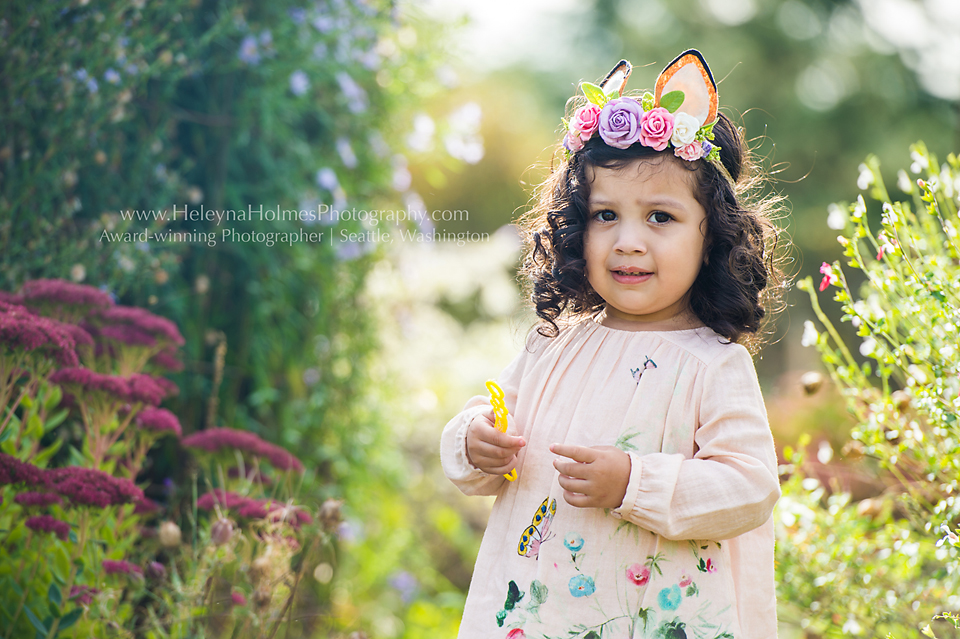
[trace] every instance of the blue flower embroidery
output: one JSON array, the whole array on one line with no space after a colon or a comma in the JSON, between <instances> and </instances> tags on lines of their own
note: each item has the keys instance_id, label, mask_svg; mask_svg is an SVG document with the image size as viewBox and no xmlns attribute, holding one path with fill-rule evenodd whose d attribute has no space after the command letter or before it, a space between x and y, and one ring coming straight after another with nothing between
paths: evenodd
<instances>
[{"instance_id":1,"label":"blue flower embroidery","mask_svg":"<svg viewBox=\"0 0 960 639\"><path fill-rule=\"evenodd\" d=\"M591 595L595 592L595 585L592 578L582 575L575 575L569 582L569 589L571 594L575 597L583 597Z\"/></svg>"},{"instance_id":2,"label":"blue flower embroidery","mask_svg":"<svg viewBox=\"0 0 960 639\"><path fill-rule=\"evenodd\" d=\"M682 598L682 594L679 586L675 585L662 589L658 595L658 605L664 610L676 610L680 605Z\"/></svg>"},{"instance_id":3,"label":"blue flower embroidery","mask_svg":"<svg viewBox=\"0 0 960 639\"><path fill-rule=\"evenodd\" d=\"M572 552L576 552L583 548L584 542L583 538L575 532L570 532L565 535L564 542L565 547Z\"/></svg>"}]
</instances>

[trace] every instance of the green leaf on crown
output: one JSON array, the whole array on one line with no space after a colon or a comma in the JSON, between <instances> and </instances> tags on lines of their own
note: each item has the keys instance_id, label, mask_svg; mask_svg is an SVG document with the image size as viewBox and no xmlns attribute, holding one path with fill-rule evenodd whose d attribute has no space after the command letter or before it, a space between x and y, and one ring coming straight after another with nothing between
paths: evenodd
<instances>
[{"instance_id":1,"label":"green leaf on crown","mask_svg":"<svg viewBox=\"0 0 960 639\"><path fill-rule=\"evenodd\" d=\"M668 110L668 112L673 113L681 106L685 99L685 95L683 91L679 90L675 90L661 96L659 106Z\"/></svg>"},{"instance_id":2,"label":"green leaf on crown","mask_svg":"<svg viewBox=\"0 0 960 639\"><path fill-rule=\"evenodd\" d=\"M654 108L655 104L655 96L649 92L645 92L642 97L641 105L644 111L648 111Z\"/></svg>"},{"instance_id":3,"label":"green leaf on crown","mask_svg":"<svg viewBox=\"0 0 960 639\"><path fill-rule=\"evenodd\" d=\"M599 86L589 82L582 82L580 86L583 93L590 102L602 108L609 99Z\"/></svg>"}]
</instances>

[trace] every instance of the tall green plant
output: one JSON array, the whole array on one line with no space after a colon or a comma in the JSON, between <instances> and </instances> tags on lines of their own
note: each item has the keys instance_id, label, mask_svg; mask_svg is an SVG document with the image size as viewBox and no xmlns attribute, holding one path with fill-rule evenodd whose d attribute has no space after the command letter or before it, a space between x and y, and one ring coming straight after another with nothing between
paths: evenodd
<instances>
[{"instance_id":1,"label":"tall green plant","mask_svg":"<svg viewBox=\"0 0 960 639\"><path fill-rule=\"evenodd\" d=\"M889 488L877 499L852 505L848 495L825 496L823 487L798 473L784 487L778 547L781 594L791 617L795 615L809 631L829 636L845 634L907 635L921 628L928 637L958 623L953 615L960 607L956 593L960 576L960 502L955 498L960 486L960 349L956 340L960 323L960 244L957 240L960 193L960 160L952 153L942 165L920 142L911 146L911 169L898 172L897 187L908 199L893 199L883 180L877 158L871 155L860 167L858 185L871 199L859 196L853 205L831 207L831 227L845 226L839 240L846 260L822 264L819 291L833 290L842 308L842 321L851 322L863 341L854 349L845 343L821 308L810 277L798 285L808 293L822 330L808 322L803 343L816 346L826 367L857 420L848 449L887 480ZM803 456L789 451L796 471Z\"/></svg>"}]
</instances>

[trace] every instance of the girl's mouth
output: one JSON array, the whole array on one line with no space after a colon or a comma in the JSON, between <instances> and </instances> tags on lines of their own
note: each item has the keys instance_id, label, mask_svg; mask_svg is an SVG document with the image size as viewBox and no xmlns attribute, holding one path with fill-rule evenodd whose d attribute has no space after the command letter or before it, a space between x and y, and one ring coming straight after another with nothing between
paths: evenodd
<instances>
[{"instance_id":1,"label":"girl's mouth","mask_svg":"<svg viewBox=\"0 0 960 639\"><path fill-rule=\"evenodd\" d=\"M635 269L627 269L625 270L612 270L611 273L614 280L619 283L628 284L635 284L647 281L652 275L652 273Z\"/></svg>"}]
</instances>

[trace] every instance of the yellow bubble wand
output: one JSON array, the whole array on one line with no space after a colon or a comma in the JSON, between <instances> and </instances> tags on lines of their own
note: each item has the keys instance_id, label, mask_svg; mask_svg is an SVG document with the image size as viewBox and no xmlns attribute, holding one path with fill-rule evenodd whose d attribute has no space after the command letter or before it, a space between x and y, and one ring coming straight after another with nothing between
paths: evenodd
<instances>
[{"instance_id":1,"label":"yellow bubble wand","mask_svg":"<svg viewBox=\"0 0 960 639\"><path fill-rule=\"evenodd\" d=\"M485 384L491 395L490 399L495 417L495 427L501 432L506 432L508 412L505 404L503 400L504 393L501 387L493 380L488 380ZM503 476L509 481L514 481L518 476L515 468Z\"/></svg>"}]
</instances>

